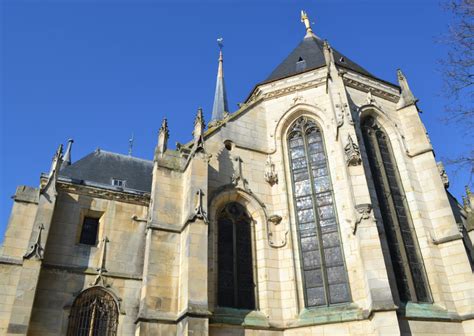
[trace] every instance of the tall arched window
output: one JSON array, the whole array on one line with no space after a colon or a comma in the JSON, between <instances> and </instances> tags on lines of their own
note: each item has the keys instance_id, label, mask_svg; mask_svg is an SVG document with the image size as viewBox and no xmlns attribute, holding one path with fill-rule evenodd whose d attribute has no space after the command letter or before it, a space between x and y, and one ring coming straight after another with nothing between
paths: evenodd
<instances>
[{"instance_id":1,"label":"tall arched window","mask_svg":"<svg viewBox=\"0 0 474 336\"><path fill-rule=\"evenodd\" d=\"M116 302L110 293L98 287L92 287L79 294L75 300L72 306L69 318L68 331L67 336L113 336L117 334L118 316L118 308Z\"/></svg>"},{"instance_id":2,"label":"tall arched window","mask_svg":"<svg viewBox=\"0 0 474 336\"><path fill-rule=\"evenodd\" d=\"M390 144L384 131L373 117L367 117L362 124L362 129L365 146L374 183L390 254L390 258L395 276L399 297L402 302L429 302L430 300L424 268L420 255L415 233L412 224L407 202Z\"/></svg>"},{"instance_id":3,"label":"tall arched window","mask_svg":"<svg viewBox=\"0 0 474 336\"><path fill-rule=\"evenodd\" d=\"M291 166L294 201L296 208L296 215L303 272L305 303L307 307L313 307L346 302L350 301L350 293L340 237L326 155L322 135L319 129L313 121L305 117L301 117L291 126L288 138L288 142Z\"/></svg>"},{"instance_id":4,"label":"tall arched window","mask_svg":"<svg viewBox=\"0 0 474 336\"><path fill-rule=\"evenodd\" d=\"M255 289L253 276L251 230L251 219L242 205L236 202L231 202L226 205L218 215L218 305L222 307L227 307L247 309L255 309Z\"/></svg>"}]
</instances>

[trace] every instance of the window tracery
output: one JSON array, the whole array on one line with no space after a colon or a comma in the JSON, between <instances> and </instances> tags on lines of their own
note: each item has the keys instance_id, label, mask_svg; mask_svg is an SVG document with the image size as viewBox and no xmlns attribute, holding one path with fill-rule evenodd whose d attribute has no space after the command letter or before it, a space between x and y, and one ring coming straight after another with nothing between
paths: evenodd
<instances>
[{"instance_id":1,"label":"window tracery","mask_svg":"<svg viewBox=\"0 0 474 336\"><path fill-rule=\"evenodd\" d=\"M390 258L395 276L399 297L402 302L431 302L430 295L428 291L426 276L415 234L412 224L407 202L390 144L385 132L373 117L367 117L362 124L362 131L370 168L374 182L378 202L389 249Z\"/></svg>"},{"instance_id":2,"label":"window tracery","mask_svg":"<svg viewBox=\"0 0 474 336\"><path fill-rule=\"evenodd\" d=\"M67 336L115 336L117 333L118 317L118 309L117 304L111 294L101 288L93 287L80 293L73 303L70 313Z\"/></svg>"},{"instance_id":3,"label":"window tracery","mask_svg":"<svg viewBox=\"0 0 474 336\"><path fill-rule=\"evenodd\" d=\"M291 127L288 137L288 144L290 159L294 199L302 263L305 299L306 307L314 307L346 302L350 301L350 294L342 247L336 215L333 193L322 135L315 122L305 117L299 117Z\"/></svg>"}]
</instances>

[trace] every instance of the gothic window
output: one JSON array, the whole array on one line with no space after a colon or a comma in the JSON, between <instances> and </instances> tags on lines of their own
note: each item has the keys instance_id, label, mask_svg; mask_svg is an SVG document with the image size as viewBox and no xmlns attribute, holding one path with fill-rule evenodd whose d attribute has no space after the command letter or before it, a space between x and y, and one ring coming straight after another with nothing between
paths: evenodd
<instances>
[{"instance_id":1,"label":"gothic window","mask_svg":"<svg viewBox=\"0 0 474 336\"><path fill-rule=\"evenodd\" d=\"M228 307L255 310L255 298L253 272L252 258L251 227L251 219L243 206L235 202L231 202L225 206L218 216L218 305L222 307Z\"/></svg>"},{"instance_id":2,"label":"gothic window","mask_svg":"<svg viewBox=\"0 0 474 336\"><path fill-rule=\"evenodd\" d=\"M94 287L84 291L78 295L73 304L69 318L68 330L67 335L70 336L113 336L117 334L118 314L118 307L112 295L100 288Z\"/></svg>"},{"instance_id":3,"label":"gothic window","mask_svg":"<svg viewBox=\"0 0 474 336\"><path fill-rule=\"evenodd\" d=\"M97 237L99 222L99 218L85 217L83 223L81 231L80 240L79 242L82 244L91 245L96 245L97 241Z\"/></svg>"},{"instance_id":4,"label":"gothic window","mask_svg":"<svg viewBox=\"0 0 474 336\"><path fill-rule=\"evenodd\" d=\"M288 138L292 178L294 201L296 208L296 216L302 262L305 302L307 307L322 306L350 301L350 293L337 220L332 189L323 139L321 132L313 121L301 116L292 126Z\"/></svg>"},{"instance_id":5,"label":"gothic window","mask_svg":"<svg viewBox=\"0 0 474 336\"><path fill-rule=\"evenodd\" d=\"M413 228L405 194L400 179L390 144L384 131L378 124L374 118L370 117L363 121L362 127L363 135L371 172L373 177L377 198L381 213L392 265L396 280L399 297L402 302L430 302L430 297L427 286L427 282L423 264L420 255L415 233Z\"/></svg>"}]
</instances>

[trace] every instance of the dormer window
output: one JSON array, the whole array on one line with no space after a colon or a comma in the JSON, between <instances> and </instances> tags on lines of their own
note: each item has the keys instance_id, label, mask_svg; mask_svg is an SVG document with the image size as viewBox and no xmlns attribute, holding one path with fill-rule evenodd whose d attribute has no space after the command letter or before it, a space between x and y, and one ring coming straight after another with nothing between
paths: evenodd
<instances>
[{"instance_id":1,"label":"dormer window","mask_svg":"<svg viewBox=\"0 0 474 336\"><path fill-rule=\"evenodd\" d=\"M299 57L298 61L296 63L296 71L299 72L304 71L306 68L306 61L301 57Z\"/></svg>"},{"instance_id":2,"label":"dormer window","mask_svg":"<svg viewBox=\"0 0 474 336\"><path fill-rule=\"evenodd\" d=\"M116 187L119 187L124 188L126 183L126 180L114 178L112 180L112 185Z\"/></svg>"}]
</instances>

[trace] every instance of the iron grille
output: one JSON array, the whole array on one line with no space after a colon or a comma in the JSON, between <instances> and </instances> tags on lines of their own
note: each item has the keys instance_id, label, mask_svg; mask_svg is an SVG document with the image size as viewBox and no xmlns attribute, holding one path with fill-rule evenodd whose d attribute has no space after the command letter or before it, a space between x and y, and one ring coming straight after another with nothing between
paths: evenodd
<instances>
[{"instance_id":1,"label":"iron grille","mask_svg":"<svg viewBox=\"0 0 474 336\"><path fill-rule=\"evenodd\" d=\"M74 301L69 318L68 332L67 336L113 336L117 334L118 316L118 309L117 304L111 294L101 288L93 287L82 292Z\"/></svg>"}]
</instances>

